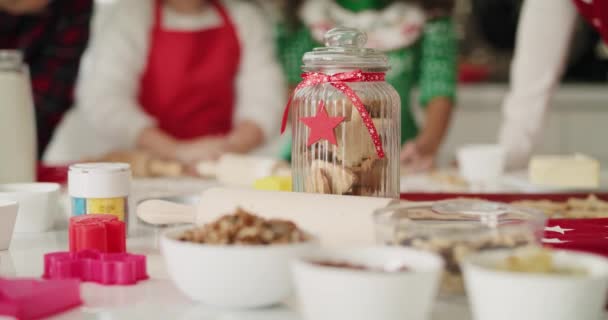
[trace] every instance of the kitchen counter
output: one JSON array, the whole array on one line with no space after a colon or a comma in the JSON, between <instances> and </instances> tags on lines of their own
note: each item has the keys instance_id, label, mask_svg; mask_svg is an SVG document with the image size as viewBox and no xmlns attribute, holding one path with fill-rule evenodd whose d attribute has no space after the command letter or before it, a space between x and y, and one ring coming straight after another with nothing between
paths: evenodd
<instances>
[{"instance_id":1,"label":"kitchen counter","mask_svg":"<svg viewBox=\"0 0 608 320\"><path fill-rule=\"evenodd\" d=\"M137 222L132 213L127 247L129 252L147 255L148 272L151 278L132 286L105 286L89 283L81 284L81 294L84 301L83 306L52 318L59 320L107 320L138 319L163 320L167 319L226 320L301 320L297 313L293 299L279 306L271 308L251 310L219 310L193 302L183 295L169 279L158 245L162 229L150 227ZM67 250L68 246L67 230L43 233L23 234L15 234L9 251L0 251L0 277L39 277L43 271L43 254L50 252ZM217 182L195 179L176 180L172 179L139 179L134 181L132 199L135 204L141 199L171 196L177 194L196 194L208 187L217 185ZM471 320L466 300L462 299L437 299L431 320ZM428 189L428 182L424 181L423 186ZM64 203L68 198L64 193Z\"/></svg>"},{"instance_id":2,"label":"kitchen counter","mask_svg":"<svg viewBox=\"0 0 608 320\"><path fill-rule=\"evenodd\" d=\"M271 308L235 311L215 309L193 302L179 292L169 279L157 245L161 229L139 226L134 228L128 240L128 250L133 253L146 254L150 279L131 286L105 286L89 283L82 284L81 293L84 303L81 307L56 316L50 319L59 320L116 320L129 319L164 320L168 319L227 320L300 320L293 301L289 301L282 305ZM55 231L38 234L15 234L10 250L0 252L0 276L39 277L43 271L43 255L48 252L67 250L67 231ZM432 320L466 320L471 319L465 301L437 301Z\"/></svg>"}]
</instances>

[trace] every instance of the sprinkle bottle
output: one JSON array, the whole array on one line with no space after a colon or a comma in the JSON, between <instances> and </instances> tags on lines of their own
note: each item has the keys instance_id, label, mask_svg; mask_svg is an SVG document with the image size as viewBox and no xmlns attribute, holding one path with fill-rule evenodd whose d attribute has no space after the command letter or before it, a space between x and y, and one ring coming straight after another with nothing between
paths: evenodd
<instances>
[{"instance_id":1,"label":"sprinkle bottle","mask_svg":"<svg viewBox=\"0 0 608 320\"><path fill-rule=\"evenodd\" d=\"M129 165L125 163L84 163L71 165L68 174L68 190L70 195L72 216L78 216L88 214L110 214L116 216L121 221L128 223L128 214L129 208L128 197L130 192L131 178L131 170Z\"/></svg>"}]
</instances>

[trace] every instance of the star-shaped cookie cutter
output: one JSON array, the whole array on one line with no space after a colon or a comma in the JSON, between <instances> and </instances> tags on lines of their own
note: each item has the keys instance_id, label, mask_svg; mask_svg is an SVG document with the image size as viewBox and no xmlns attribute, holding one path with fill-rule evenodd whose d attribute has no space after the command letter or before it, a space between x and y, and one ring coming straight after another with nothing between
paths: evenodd
<instances>
[{"instance_id":1,"label":"star-shaped cookie cutter","mask_svg":"<svg viewBox=\"0 0 608 320\"><path fill-rule=\"evenodd\" d=\"M86 282L94 282L105 285L131 285L143 280L148 279L146 268L146 256L126 253L103 253L93 250L87 250L78 252L57 252L45 254L44 259L44 271L43 278L48 279L63 279L76 278Z\"/></svg>"}]
</instances>

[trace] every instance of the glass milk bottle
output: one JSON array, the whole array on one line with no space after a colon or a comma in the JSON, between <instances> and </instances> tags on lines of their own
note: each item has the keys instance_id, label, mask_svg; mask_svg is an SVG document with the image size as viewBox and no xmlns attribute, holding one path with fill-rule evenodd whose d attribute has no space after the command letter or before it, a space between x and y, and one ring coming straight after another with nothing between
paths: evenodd
<instances>
[{"instance_id":1,"label":"glass milk bottle","mask_svg":"<svg viewBox=\"0 0 608 320\"><path fill-rule=\"evenodd\" d=\"M24 62L21 52L14 50L0 50L0 183L23 182L31 182L36 180L36 132L33 100L29 72L27 66Z\"/></svg>"},{"instance_id":2,"label":"glass milk bottle","mask_svg":"<svg viewBox=\"0 0 608 320\"><path fill-rule=\"evenodd\" d=\"M331 194L399 198L400 107L400 99L396 90L383 79L389 68L387 57L378 51L364 47L367 39L365 34L355 29L337 28L328 32L325 37L325 46L304 54L303 81L296 89L290 105L292 117L293 134L292 161L294 191Z\"/></svg>"}]
</instances>

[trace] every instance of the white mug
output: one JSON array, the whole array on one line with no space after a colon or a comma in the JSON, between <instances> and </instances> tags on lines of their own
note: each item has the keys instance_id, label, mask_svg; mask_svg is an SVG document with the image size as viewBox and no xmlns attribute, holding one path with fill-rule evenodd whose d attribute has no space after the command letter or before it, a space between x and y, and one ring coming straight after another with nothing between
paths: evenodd
<instances>
[{"instance_id":1,"label":"white mug","mask_svg":"<svg viewBox=\"0 0 608 320\"><path fill-rule=\"evenodd\" d=\"M0 185L0 199L11 200L15 201L19 203L19 208L15 228L15 232L21 233L26 232L43 232L52 229L54 221L58 208L58 202L60 185L55 183L23 183L21 184L6 184Z\"/></svg>"},{"instance_id":2,"label":"white mug","mask_svg":"<svg viewBox=\"0 0 608 320\"><path fill-rule=\"evenodd\" d=\"M0 200L0 251L6 250L9 248L17 215L18 209L18 204L16 201L6 200Z\"/></svg>"},{"instance_id":3,"label":"white mug","mask_svg":"<svg viewBox=\"0 0 608 320\"><path fill-rule=\"evenodd\" d=\"M502 146L496 145L468 145L458 149L457 156L460 174L468 183L483 183L494 182L500 178L504 172L505 160L505 150Z\"/></svg>"}]
</instances>

